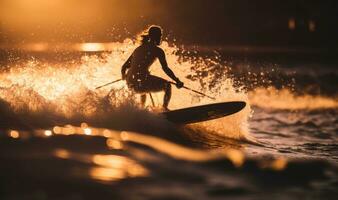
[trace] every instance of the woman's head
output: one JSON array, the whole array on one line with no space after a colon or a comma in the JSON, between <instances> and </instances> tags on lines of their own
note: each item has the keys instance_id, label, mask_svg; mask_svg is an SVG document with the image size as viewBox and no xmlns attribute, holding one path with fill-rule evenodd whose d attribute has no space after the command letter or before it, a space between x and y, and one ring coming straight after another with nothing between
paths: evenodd
<instances>
[{"instance_id":1,"label":"woman's head","mask_svg":"<svg viewBox=\"0 0 338 200\"><path fill-rule=\"evenodd\" d=\"M152 25L141 35L142 39L141 40L142 44L148 43L152 43L156 45L160 45L162 36L162 28L159 26Z\"/></svg>"}]
</instances>

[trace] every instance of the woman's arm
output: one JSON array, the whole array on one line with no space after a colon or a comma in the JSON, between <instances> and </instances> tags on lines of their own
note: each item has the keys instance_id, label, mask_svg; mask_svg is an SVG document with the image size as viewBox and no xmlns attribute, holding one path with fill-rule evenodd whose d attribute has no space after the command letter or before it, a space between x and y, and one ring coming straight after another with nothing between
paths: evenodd
<instances>
[{"instance_id":1,"label":"woman's arm","mask_svg":"<svg viewBox=\"0 0 338 200\"><path fill-rule=\"evenodd\" d=\"M165 56L165 54L163 50L159 48L158 58L161 64L163 71L172 79L179 85L177 86L183 86L183 83L177 78L173 72L168 66Z\"/></svg>"},{"instance_id":2,"label":"woman's arm","mask_svg":"<svg viewBox=\"0 0 338 200\"><path fill-rule=\"evenodd\" d=\"M126 70L131 67L131 64L132 54L123 65L121 69L122 80L123 79L125 79L126 74Z\"/></svg>"}]
</instances>

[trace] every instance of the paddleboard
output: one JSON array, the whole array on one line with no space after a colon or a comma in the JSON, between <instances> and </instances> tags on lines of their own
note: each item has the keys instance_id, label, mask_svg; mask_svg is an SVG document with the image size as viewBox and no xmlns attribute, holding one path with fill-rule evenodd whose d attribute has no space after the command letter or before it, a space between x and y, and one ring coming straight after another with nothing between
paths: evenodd
<instances>
[{"instance_id":1,"label":"paddleboard","mask_svg":"<svg viewBox=\"0 0 338 200\"><path fill-rule=\"evenodd\" d=\"M246 105L246 103L242 101L235 101L231 102L227 102L210 104L180 109L160 113L165 116L166 119L174 123L179 124L185 124L201 122L205 121L219 118L227 116L238 112L243 109Z\"/></svg>"}]
</instances>

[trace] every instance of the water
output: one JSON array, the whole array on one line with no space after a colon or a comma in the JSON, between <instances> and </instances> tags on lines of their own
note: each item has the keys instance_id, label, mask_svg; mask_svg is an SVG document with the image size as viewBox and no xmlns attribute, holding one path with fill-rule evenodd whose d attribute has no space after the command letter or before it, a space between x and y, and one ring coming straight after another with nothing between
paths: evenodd
<instances>
[{"instance_id":1,"label":"water","mask_svg":"<svg viewBox=\"0 0 338 200\"><path fill-rule=\"evenodd\" d=\"M337 125L337 72L332 64L316 63L301 63L248 60L241 58L229 58L216 52L206 55L162 44L166 52L169 65L188 86L200 90L216 97L216 102L236 100L246 101L248 106L239 113L225 118L184 126L175 126L160 116L148 100L145 108L140 107L138 98L127 89L123 81L95 90L96 87L119 78L120 67L136 46L130 39L116 44L110 53L72 56L67 61L54 58L63 55L13 57L2 64L0 76L0 150L0 195L1 199L191 199L332 199L336 199L338 150ZM215 102L183 89L174 89L170 109ZM159 63L155 63L151 73L166 77L160 69ZM163 93L153 94L156 105L160 105Z\"/></svg>"}]
</instances>

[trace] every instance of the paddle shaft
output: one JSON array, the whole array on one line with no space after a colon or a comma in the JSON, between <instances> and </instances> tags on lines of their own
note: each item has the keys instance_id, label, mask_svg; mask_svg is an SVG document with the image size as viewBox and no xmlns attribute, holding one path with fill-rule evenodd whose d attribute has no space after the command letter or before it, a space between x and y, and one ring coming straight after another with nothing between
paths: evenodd
<instances>
[{"instance_id":1,"label":"paddle shaft","mask_svg":"<svg viewBox=\"0 0 338 200\"><path fill-rule=\"evenodd\" d=\"M98 89L111 84L121 81L123 79L117 79L117 80L110 82L95 88L96 89Z\"/></svg>"},{"instance_id":2,"label":"paddle shaft","mask_svg":"<svg viewBox=\"0 0 338 200\"><path fill-rule=\"evenodd\" d=\"M183 86L183 88L191 91L201 95L209 98L215 100L215 98L203 93L193 89L189 88L185 86ZM176 85L176 83L169 81L168 82L174 85Z\"/></svg>"},{"instance_id":3,"label":"paddle shaft","mask_svg":"<svg viewBox=\"0 0 338 200\"><path fill-rule=\"evenodd\" d=\"M215 98L201 92L187 87L185 86L183 86L183 88L191 91L201 95L209 98L215 100ZM117 79L117 80L110 82L95 88L96 89L98 89L111 84L121 81L123 79ZM174 85L176 85L176 83L169 81L168 82Z\"/></svg>"}]
</instances>

